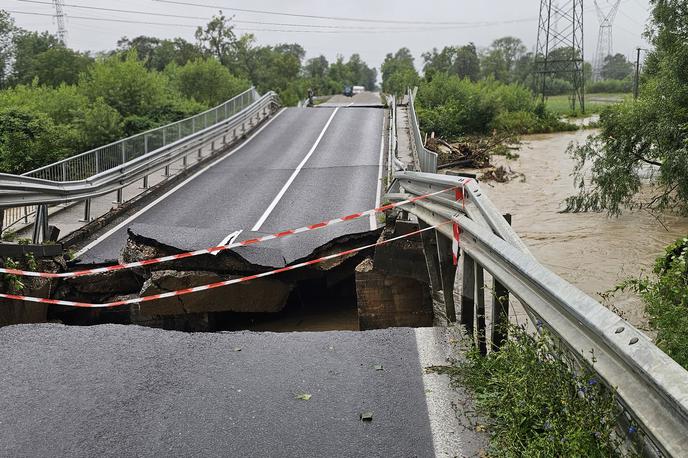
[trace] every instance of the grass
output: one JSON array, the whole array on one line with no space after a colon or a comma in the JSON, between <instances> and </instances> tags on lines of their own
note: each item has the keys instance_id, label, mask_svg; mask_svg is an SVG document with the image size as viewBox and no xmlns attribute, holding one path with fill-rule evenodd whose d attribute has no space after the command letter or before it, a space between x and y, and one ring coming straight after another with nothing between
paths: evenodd
<instances>
[{"instance_id":1,"label":"grass","mask_svg":"<svg viewBox=\"0 0 688 458\"><path fill-rule=\"evenodd\" d=\"M611 105L622 102L626 98L631 97L631 94L617 93L600 93L596 94L586 94L586 111L585 115L600 113L603 109ZM551 111L557 114L572 117L580 117L584 115L579 112L572 113L570 105L569 95L550 96L546 102L547 108Z\"/></svg>"},{"instance_id":2,"label":"grass","mask_svg":"<svg viewBox=\"0 0 688 458\"><path fill-rule=\"evenodd\" d=\"M593 372L577 368L568 354L555 348L551 337L546 334L533 336L521 328L513 327L509 331L510 339L500 351L483 356L476 350L470 351L465 362L433 370L449 374L454 385L466 386L474 395L478 409L488 420L488 429L491 435L489 457L548 457L552 456L599 457L615 457L624 455L616 427L619 410L613 393L597 379ZM632 439L639 434L633 425L628 432Z\"/></svg>"}]
</instances>

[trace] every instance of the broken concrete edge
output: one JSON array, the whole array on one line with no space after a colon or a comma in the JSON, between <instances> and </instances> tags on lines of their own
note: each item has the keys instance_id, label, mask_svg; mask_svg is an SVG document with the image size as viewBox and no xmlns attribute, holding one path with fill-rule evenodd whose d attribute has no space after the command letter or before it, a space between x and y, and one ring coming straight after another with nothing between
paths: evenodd
<instances>
[{"instance_id":1,"label":"broken concrete edge","mask_svg":"<svg viewBox=\"0 0 688 458\"><path fill-rule=\"evenodd\" d=\"M228 153L245 142L251 133L273 117L272 113L259 122L233 142L229 142L215 152L188 166L177 174L149 188L128 201L112 209L105 214L84 225L79 229L65 236L61 241L65 249L80 248L82 243L117 219L136 207L148 204L156 198L158 194L167 191L194 173L200 168Z\"/></svg>"}]
</instances>

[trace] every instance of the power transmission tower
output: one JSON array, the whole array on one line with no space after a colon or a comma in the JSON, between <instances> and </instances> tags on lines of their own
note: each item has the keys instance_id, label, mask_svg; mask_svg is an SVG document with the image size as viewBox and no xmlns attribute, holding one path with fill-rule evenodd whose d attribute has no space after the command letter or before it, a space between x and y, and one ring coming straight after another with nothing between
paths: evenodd
<instances>
[{"instance_id":1,"label":"power transmission tower","mask_svg":"<svg viewBox=\"0 0 688 458\"><path fill-rule=\"evenodd\" d=\"M613 23L617 14L621 0L616 1L606 15L596 0L594 1L600 24L596 53L594 58L593 73L593 80L598 81L602 79L602 71L607 57L613 55L613 36L612 31Z\"/></svg>"},{"instance_id":2,"label":"power transmission tower","mask_svg":"<svg viewBox=\"0 0 688 458\"><path fill-rule=\"evenodd\" d=\"M535 60L535 68L539 90L543 101L547 98L549 81L554 78L565 79L571 82L573 86L573 92L570 97L571 107L574 112L578 105L583 113L585 109L584 45L583 18L583 0L564 0L556 4L551 0L541 0L538 30L538 36Z\"/></svg>"},{"instance_id":3,"label":"power transmission tower","mask_svg":"<svg viewBox=\"0 0 688 458\"><path fill-rule=\"evenodd\" d=\"M66 45L66 41L67 33L65 20L64 5L64 0L52 0L55 7L55 13L54 17L56 20L58 26L58 30L57 35L60 42L64 45Z\"/></svg>"}]
</instances>

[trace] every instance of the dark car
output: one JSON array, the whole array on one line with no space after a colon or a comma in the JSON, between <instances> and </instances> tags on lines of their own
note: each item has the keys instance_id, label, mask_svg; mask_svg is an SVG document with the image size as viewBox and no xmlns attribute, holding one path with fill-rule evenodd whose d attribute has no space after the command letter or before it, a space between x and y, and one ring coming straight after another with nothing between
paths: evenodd
<instances>
[{"instance_id":1,"label":"dark car","mask_svg":"<svg viewBox=\"0 0 688 458\"><path fill-rule=\"evenodd\" d=\"M345 86L343 93L344 96L349 97L353 97L354 93L353 92L353 87L351 86Z\"/></svg>"}]
</instances>

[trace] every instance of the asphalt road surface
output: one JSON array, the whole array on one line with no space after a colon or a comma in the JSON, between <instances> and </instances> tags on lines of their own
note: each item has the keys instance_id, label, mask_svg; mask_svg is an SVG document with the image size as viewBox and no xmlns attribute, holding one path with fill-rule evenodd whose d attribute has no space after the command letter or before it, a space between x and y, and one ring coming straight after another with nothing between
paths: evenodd
<instances>
[{"instance_id":1,"label":"asphalt road surface","mask_svg":"<svg viewBox=\"0 0 688 458\"><path fill-rule=\"evenodd\" d=\"M326 102L318 106L321 107L334 107L332 106L359 107L365 106L374 107L381 107L383 106L380 94L375 92L363 92L349 97L342 95L335 95Z\"/></svg>"},{"instance_id":2,"label":"asphalt road surface","mask_svg":"<svg viewBox=\"0 0 688 458\"><path fill-rule=\"evenodd\" d=\"M127 229L144 236L183 250L194 250L220 245L232 231L242 230L239 240L299 227L373 208L379 201L381 189L380 177L384 143L383 128L384 113L382 109L337 107L312 109L285 109L274 117L243 145L164 195L157 204L138 210L104 234L100 234L79 254L82 264L116 262L127 239ZM307 256L316 248L341 235L365 232L378 226L372 217L251 247L236 250L249 261L263 266L278 267Z\"/></svg>"},{"instance_id":3,"label":"asphalt road surface","mask_svg":"<svg viewBox=\"0 0 688 458\"><path fill-rule=\"evenodd\" d=\"M477 456L485 438L456 422L465 415L453 409L464 405L460 393L445 394L444 405L427 400L447 387L447 378L434 378L441 384L428 384L424 374L425 365L445 363L445 354L428 361L427 349L450 340L447 329L398 329L366 332L189 334L128 326L111 325L82 328L46 324L0 327L0 456L44 457L203 456L251 457L379 456L389 457ZM361 421L360 414L372 412L372 422ZM309 400L297 399L301 395L311 395Z\"/></svg>"}]
</instances>

